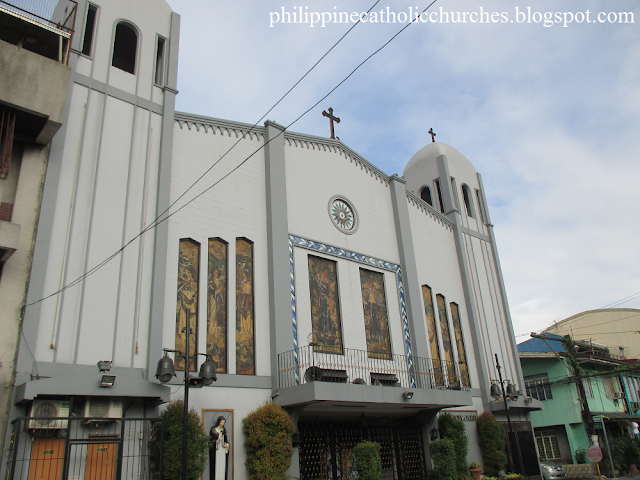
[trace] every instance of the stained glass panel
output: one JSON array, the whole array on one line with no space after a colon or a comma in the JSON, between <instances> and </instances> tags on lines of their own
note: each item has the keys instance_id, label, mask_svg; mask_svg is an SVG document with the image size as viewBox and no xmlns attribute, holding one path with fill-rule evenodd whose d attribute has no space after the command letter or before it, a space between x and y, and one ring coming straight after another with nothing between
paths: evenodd
<instances>
[{"instance_id":1,"label":"stained glass panel","mask_svg":"<svg viewBox=\"0 0 640 480\"><path fill-rule=\"evenodd\" d=\"M384 274L360 268L360 274L362 297L363 305L368 357L373 358L386 359L390 360L392 357L389 328L384 282Z\"/></svg>"},{"instance_id":2,"label":"stained glass panel","mask_svg":"<svg viewBox=\"0 0 640 480\"><path fill-rule=\"evenodd\" d=\"M207 321L207 351L216 365L216 372L227 373L227 331L228 327L227 300L228 296L227 279L227 243L220 239L215 239L209 239L208 246L208 275L207 290L208 298Z\"/></svg>"},{"instance_id":3,"label":"stained glass panel","mask_svg":"<svg viewBox=\"0 0 640 480\"><path fill-rule=\"evenodd\" d=\"M432 298L432 291L430 287L423 284L422 289L427 327L429 344L435 383L440 386L444 385L444 374L441 362L441 356L439 344L433 303Z\"/></svg>"},{"instance_id":4,"label":"stained glass panel","mask_svg":"<svg viewBox=\"0 0 640 480\"><path fill-rule=\"evenodd\" d=\"M453 326L455 335L458 354L458 360L462 381L464 387L470 387L470 380L465 346L463 337L458 304L451 302L450 306Z\"/></svg>"},{"instance_id":5,"label":"stained glass panel","mask_svg":"<svg viewBox=\"0 0 640 480\"><path fill-rule=\"evenodd\" d=\"M181 239L179 245L179 257L177 291L176 326L175 339L175 349L185 353L186 347L186 327L188 322L191 330L189 348L190 354L196 352L198 297L199 269L199 262L200 244L191 239ZM175 354L175 370L185 370L184 358ZM195 371L195 362L190 362L190 371Z\"/></svg>"},{"instance_id":6,"label":"stained glass panel","mask_svg":"<svg viewBox=\"0 0 640 480\"><path fill-rule=\"evenodd\" d=\"M255 367L254 316L253 273L253 244L249 240L240 237L236 241L236 374L255 375Z\"/></svg>"},{"instance_id":7,"label":"stained glass panel","mask_svg":"<svg viewBox=\"0 0 640 480\"><path fill-rule=\"evenodd\" d=\"M442 343L444 351L444 360L446 363L446 371L449 384L455 383L456 377L454 366L454 358L451 338L446 307L445 298L440 294L436 295L440 324L440 329L442 337Z\"/></svg>"},{"instance_id":8,"label":"stained glass panel","mask_svg":"<svg viewBox=\"0 0 640 480\"><path fill-rule=\"evenodd\" d=\"M337 278L337 263L333 261L309 255L308 259L309 269L309 282L311 309L311 316L314 347L314 351L318 352L339 354L343 354L342 345L341 318L340 314Z\"/></svg>"}]
</instances>

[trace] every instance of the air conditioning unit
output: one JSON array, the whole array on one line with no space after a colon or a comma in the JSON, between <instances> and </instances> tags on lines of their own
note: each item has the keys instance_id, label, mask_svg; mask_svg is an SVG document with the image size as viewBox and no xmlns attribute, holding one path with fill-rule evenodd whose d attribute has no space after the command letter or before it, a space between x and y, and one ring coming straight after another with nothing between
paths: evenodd
<instances>
[{"instance_id":1,"label":"air conditioning unit","mask_svg":"<svg viewBox=\"0 0 640 480\"><path fill-rule=\"evenodd\" d=\"M614 400L617 399L623 399L624 397L624 393L622 392L613 392L612 397Z\"/></svg>"},{"instance_id":2,"label":"air conditioning unit","mask_svg":"<svg viewBox=\"0 0 640 480\"><path fill-rule=\"evenodd\" d=\"M69 416L70 408L70 402L66 400L58 400L36 399L32 402L30 417L33 417L29 420L28 429L67 429L68 420L59 420L50 418L44 419L48 417L56 417L65 418Z\"/></svg>"},{"instance_id":3,"label":"air conditioning unit","mask_svg":"<svg viewBox=\"0 0 640 480\"><path fill-rule=\"evenodd\" d=\"M85 403L84 416L89 419L94 420L117 419L122 418L123 409L122 408L122 399L119 397L108 397L88 397Z\"/></svg>"},{"instance_id":4,"label":"air conditioning unit","mask_svg":"<svg viewBox=\"0 0 640 480\"><path fill-rule=\"evenodd\" d=\"M640 410L640 402L631 402L631 409L634 411Z\"/></svg>"}]
</instances>

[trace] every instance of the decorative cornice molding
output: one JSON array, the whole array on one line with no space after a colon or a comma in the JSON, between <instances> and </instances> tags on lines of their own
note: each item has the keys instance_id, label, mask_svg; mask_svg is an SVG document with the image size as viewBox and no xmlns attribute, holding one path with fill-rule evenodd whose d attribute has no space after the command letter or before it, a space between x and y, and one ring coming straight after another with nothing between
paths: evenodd
<instances>
[{"instance_id":1,"label":"decorative cornice molding","mask_svg":"<svg viewBox=\"0 0 640 480\"><path fill-rule=\"evenodd\" d=\"M334 152L344 156L371 176L385 185L389 185L390 177L356 152L338 140L292 132L284 130L285 144L293 147ZM215 118L179 112L175 112L174 118L182 130L186 126L189 130L194 126L198 132L202 127L207 134L210 129L213 134L219 133L231 137L233 133L238 138L245 134L251 139L264 141L265 135L265 127ZM286 128L272 121L268 120L264 123L283 129Z\"/></svg>"},{"instance_id":2,"label":"decorative cornice molding","mask_svg":"<svg viewBox=\"0 0 640 480\"><path fill-rule=\"evenodd\" d=\"M451 220L439 212L436 211L432 206L425 202L410 191L407 191L407 198L408 202L428 215L449 230L453 232L454 224Z\"/></svg>"},{"instance_id":3,"label":"decorative cornice molding","mask_svg":"<svg viewBox=\"0 0 640 480\"><path fill-rule=\"evenodd\" d=\"M475 231L467 227L460 225L459 228L462 233L467 235L472 236L486 242L490 243L491 241L490 237L480 232Z\"/></svg>"},{"instance_id":4,"label":"decorative cornice molding","mask_svg":"<svg viewBox=\"0 0 640 480\"><path fill-rule=\"evenodd\" d=\"M398 182L406 185L407 181L402 177L401 177L396 174L393 174L388 178L393 181L398 181Z\"/></svg>"},{"instance_id":5,"label":"decorative cornice molding","mask_svg":"<svg viewBox=\"0 0 640 480\"><path fill-rule=\"evenodd\" d=\"M389 186L390 177L339 140L337 140L298 133L285 131L285 141L290 146L315 150L330 151L342 155L356 165L386 186Z\"/></svg>"},{"instance_id":6,"label":"decorative cornice molding","mask_svg":"<svg viewBox=\"0 0 640 480\"><path fill-rule=\"evenodd\" d=\"M265 127L268 126L272 126L284 132L286 129L286 127L277 123L277 122L270 120L266 120L264 123Z\"/></svg>"},{"instance_id":7,"label":"decorative cornice molding","mask_svg":"<svg viewBox=\"0 0 640 480\"><path fill-rule=\"evenodd\" d=\"M230 137L234 134L236 139L245 136L251 140L264 141L265 133L265 127L252 125L244 123L210 117L195 115L182 112L176 112L174 118L182 130L186 126L190 131L193 126L199 132L202 127L207 134L210 130L213 135L218 134Z\"/></svg>"}]
</instances>

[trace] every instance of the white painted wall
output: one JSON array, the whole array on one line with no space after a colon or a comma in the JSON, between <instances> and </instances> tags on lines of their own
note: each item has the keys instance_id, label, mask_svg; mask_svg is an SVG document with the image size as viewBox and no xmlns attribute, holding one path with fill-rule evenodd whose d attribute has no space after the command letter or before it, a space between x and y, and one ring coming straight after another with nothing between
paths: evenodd
<instances>
[{"instance_id":1,"label":"white painted wall","mask_svg":"<svg viewBox=\"0 0 640 480\"><path fill-rule=\"evenodd\" d=\"M160 35L165 38L169 39L171 10L168 4L163 0L137 0L133 2L126 0L90 0L98 8L93 50L89 57L81 57L78 67L78 72L104 83L151 101L155 69L156 35ZM128 21L139 30L137 60L135 76L111 66L115 25L122 20ZM84 34L84 25L78 25L77 30ZM162 99L155 98L156 103L162 103Z\"/></svg>"},{"instance_id":2,"label":"white painted wall","mask_svg":"<svg viewBox=\"0 0 640 480\"><path fill-rule=\"evenodd\" d=\"M179 239L192 238L201 244L199 316L199 328L198 348L201 353L206 351L206 315L207 243L209 238L219 237L228 242L228 373L235 374L235 321L236 317L235 264L235 238L244 237L254 242L254 294L256 375L270 375L270 361L267 253L266 202L264 152L260 151L248 161L236 172L169 219L169 245L167 263L167 295L165 299L165 312L163 336L163 347L175 348L176 295L177 276ZM181 127L176 121L174 131L174 145L171 196L172 202L180 195L237 141L236 133L204 131L192 125ZM262 145L264 137L250 139L247 135L200 183L172 208L172 212L213 184Z\"/></svg>"},{"instance_id":3,"label":"white painted wall","mask_svg":"<svg viewBox=\"0 0 640 480\"><path fill-rule=\"evenodd\" d=\"M251 412L263 405L270 399L271 389L218 387L214 385L210 387L204 387L200 390L191 389L189 395L189 406L204 419L204 409L223 410L233 410L233 442L230 446L233 453L234 480L242 480L248 478L248 473L245 465L246 459L246 449L244 445L245 435L242 430L242 420ZM183 392L181 388L171 397L174 399L183 397ZM207 435L211 427L211 423L206 423L204 428ZM229 474L229 479L233 478Z\"/></svg>"},{"instance_id":4,"label":"white painted wall","mask_svg":"<svg viewBox=\"0 0 640 480\"><path fill-rule=\"evenodd\" d=\"M440 351L443 352L439 315L436 302L435 295L442 294L446 299L449 327L453 346L456 353L455 358L457 362L457 349L449 304L453 302L458 304L472 388L478 388L478 380L474 354L475 347L471 339L469 321L461 278L453 231L434 216L428 214L412 203L408 204L418 272L418 278L420 286L427 285L432 289L435 315L440 347ZM421 295L422 308L424 312L424 301Z\"/></svg>"},{"instance_id":5,"label":"white painted wall","mask_svg":"<svg viewBox=\"0 0 640 480\"><path fill-rule=\"evenodd\" d=\"M75 83L72 87L64 148L61 158L51 159L60 163L61 170L46 268L35 273L45 277L45 295L71 282L119 250L155 218L161 130L161 116L131 103ZM154 237L152 232L134 241L126 250L80 284L42 302L35 355L38 361L93 364L99 360L112 359L116 367L146 367L146 360ZM155 65L156 34L169 38L171 10L163 0L117 1L97 0L98 13L91 57L80 56L76 68L77 72L144 99L151 99ZM139 29L136 75L110 67L115 24L120 20L127 20ZM83 32L84 12L80 12L77 30ZM116 89L115 96L124 96Z\"/></svg>"},{"instance_id":6,"label":"white painted wall","mask_svg":"<svg viewBox=\"0 0 640 480\"><path fill-rule=\"evenodd\" d=\"M389 186L341 154L333 151L314 149L303 144L297 146L285 139L285 152L287 175L287 189L289 232L302 237L318 241L398 264L399 258ZM355 234L347 235L338 230L332 223L328 211L328 202L335 195L345 196L355 208L359 217L359 227Z\"/></svg>"},{"instance_id":7,"label":"white painted wall","mask_svg":"<svg viewBox=\"0 0 640 480\"><path fill-rule=\"evenodd\" d=\"M407 182L407 189L418 195L422 185L430 185L435 208L439 211L434 181L439 175L436 158L441 154L446 155L450 176L455 178L456 189L453 195L457 196L460 212L458 216L463 226L485 235L485 240L463 233L465 254L470 269L473 301L474 307L480 323L481 350L487 364L490 378L498 378L494 356L496 352L504 369L503 376L517 382L518 376L517 359L513 357L510 348L512 340L509 332L508 319L504 309L504 303L499 284L499 275L488 238L488 227L482 223L475 191L480 188L477 173L471 162L454 148L442 143L432 143L420 150L408 163L404 171ZM472 218L466 215L462 193L462 184L468 185L471 191L470 199L476 218ZM464 328L464 322L468 322L468 316L462 312L465 306L461 295L459 300L451 300L447 296L447 302L456 301L459 305ZM472 343L465 337L469 359L472 360L470 349ZM449 265L449 260L439 259L443 265ZM443 247L439 246L435 250L440 253ZM412 230L415 225L412 214ZM451 247L455 248L452 242Z\"/></svg>"}]
</instances>

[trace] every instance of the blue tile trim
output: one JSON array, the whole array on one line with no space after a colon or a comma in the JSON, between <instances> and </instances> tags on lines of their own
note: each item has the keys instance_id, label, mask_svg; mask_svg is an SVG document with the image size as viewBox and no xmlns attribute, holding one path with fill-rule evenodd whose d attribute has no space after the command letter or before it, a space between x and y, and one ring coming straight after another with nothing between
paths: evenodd
<instances>
[{"instance_id":1,"label":"blue tile trim","mask_svg":"<svg viewBox=\"0 0 640 480\"><path fill-rule=\"evenodd\" d=\"M338 257L379 268L395 272L396 276L404 338L405 353L410 374L410 379L412 388L416 387L413 364L411 342L409 334L408 320L404 290L404 286L401 266L396 264L329 245L292 235L289 235L290 272L291 280L292 311L293 319L294 353L296 368L296 384L299 384L298 355L297 324L295 306L295 289L293 263L293 248L294 244L300 247L321 252L325 254Z\"/></svg>"},{"instance_id":2,"label":"blue tile trim","mask_svg":"<svg viewBox=\"0 0 640 480\"><path fill-rule=\"evenodd\" d=\"M295 381L296 385L299 385L300 379L298 359L298 345L297 330L296 307L294 272L293 247L291 236L289 236L289 249L290 271L290 280L291 282L290 286L291 298L292 318L293 334L294 354L295 376Z\"/></svg>"}]
</instances>

